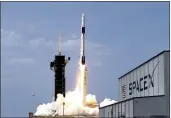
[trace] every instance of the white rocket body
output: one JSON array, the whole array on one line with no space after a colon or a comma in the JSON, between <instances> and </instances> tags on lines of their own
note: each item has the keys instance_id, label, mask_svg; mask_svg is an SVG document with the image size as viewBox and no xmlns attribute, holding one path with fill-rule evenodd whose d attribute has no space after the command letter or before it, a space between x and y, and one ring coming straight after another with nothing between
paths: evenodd
<instances>
[{"instance_id":1,"label":"white rocket body","mask_svg":"<svg viewBox=\"0 0 171 118\"><path fill-rule=\"evenodd\" d=\"M83 87L82 85L83 89L82 88L83 92L83 98L82 96L83 100L83 105L86 106L86 102L87 88L87 70L88 70L86 65L85 64L85 16L83 12L81 19L81 64L85 66L84 70Z\"/></svg>"},{"instance_id":2,"label":"white rocket body","mask_svg":"<svg viewBox=\"0 0 171 118\"><path fill-rule=\"evenodd\" d=\"M81 22L81 43L82 49L81 47L82 51L82 56L81 54L82 58L81 56L81 62L84 66L85 62L85 16L83 12Z\"/></svg>"}]
</instances>

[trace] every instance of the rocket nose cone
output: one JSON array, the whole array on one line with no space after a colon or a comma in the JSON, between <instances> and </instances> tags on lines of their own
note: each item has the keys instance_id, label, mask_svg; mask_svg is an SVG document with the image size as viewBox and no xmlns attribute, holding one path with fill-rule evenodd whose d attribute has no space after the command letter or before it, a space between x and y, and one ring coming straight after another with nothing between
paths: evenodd
<instances>
[{"instance_id":1,"label":"rocket nose cone","mask_svg":"<svg viewBox=\"0 0 171 118\"><path fill-rule=\"evenodd\" d=\"M85 16L83 12L82 15L83 18Z\"/></svg>"},{"instance_id":2,"label":"rocket nose cone","mask_svg":"<svg viewBox=\"0 0 171 118\"><path fill-rule=\"evenodd\" d=\"M83 28L84 26L85 28L85 17L83 12L82 14L82 19L81 17L82 21L81 23Z\"/></svg>"}]
</instances>

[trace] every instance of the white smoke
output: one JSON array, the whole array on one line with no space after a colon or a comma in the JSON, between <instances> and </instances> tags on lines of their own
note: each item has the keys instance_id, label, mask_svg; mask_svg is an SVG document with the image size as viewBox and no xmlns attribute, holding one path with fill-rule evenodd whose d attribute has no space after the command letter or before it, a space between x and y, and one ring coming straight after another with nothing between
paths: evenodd
<instances>
[{"instance_id":1,"label":"white smoke","mask_svg":"<svg viewBox=\"0 0 171 118\"><path fill-rule=\"evenodd\" d=\"M99 111L98 106L91 108L87 106L84 107L80 101L79 94L75 91L70 91L66 93L66 97L65 98L60 94L57 95L57 100L51 103L43 104L38 106L36 111L35 116L48 116L63 115L63 107L64 109L64 115L90 115L97 116ZM96 104L96 97L93 95L90 94L86 96L86 100L88 104ZM63 103L65 100L65 105L63 105Z\"/></svg>"},{"instance_id":2,"label":"white smoke","mask_svg":"<svg viewBox=\"0 0 171 118\"><path fill-rule=\"evenodd\" d=\"M96 97L95 95L88 94L87 96L86 92L87 90L86 86L87 80L86 69L86 65L82 65L81 61L83 54L82 55L83 49L83 42L81 44L80 56L79 65L79 71L77 74L77 81L76 85L75 90L67 92L65 98L60 94L57 95L57 100L50 103L40 105L37 107L37 111L35 112L35 116L47 116L64 115L85 115L98 116L99 112L99 105L97 104ZM115 102L113 99L113 101L109 99L105 99L100 105L107 105ZM80 40L82 41L84 40Z\"/></svg>"},{"instance_id":3,"label":"white smoke","mask_svg":"<svg viewBox=\"0 0 171 118\"><path fill-rule=\"evenodd\" d=\"M35 116L48 116L63 115L63 106L64 106L64 111L64 115L85 115L98 116L99 114L99 105L96 106L92 108L87 106L86 107L82 106L78 95L80 95L75 91L70 91L66 93L66 97L65 98L60 94L57 95L58 98L57 101L53 101L55 102L39 105L37 108L37 112L36 110ZM86 103L92 105L96 104L96 99L95 95L88 94L86 97ZM100 104L100 107L103 107L117 102L117 101L105 98ZM62 104L65 100L65 105Z\"/></svg>"},{"instance_id":4,"label":"white smoke","mask_svg":"<svg viewBox=\"0 0 171 118\"><path fill-rule=\"evenodd\" d=\"M96 96L94 95L88 94L84 94L85 89L88 89L83 86L85 81L84 81L86 76L84 72L85 72L85 68L86 66L81 64L81 62L80 60L79 67L79 71L77 74L77 81L76 85L75 90L67 92L65 98L64 98L62 94L58 94L57 96L57 100L50 103L40 105L37 107L37 111L35 112L35 116L48 116L65 115L85 115L98 116L99 114L99 106L97 103ZM108 105L116 102L115 100L105 99L104 100L101 104L100 102L100 107ZM82 101L84 101L84 97L85 98L85 102ZM85 106L84 104L85 103Z\"/></svg>"},{"instance_id":5,"label":"white smoke","mask_svg":"<svg viewBox=\"0 0 171 118\"><path fill-rule=\"evenodd\" d=\"M103 100L100 104L100 107L102 107L112 104L119 102L117 101L105 98L104 101Z\"/></svg>"},{"instance_id":6,"label":"white smoke","mask_svg":"<svg viewBox=\"0 0 171 118\"><path fill-rule=\"evenodd\" d=\"M87 76L85 73L86 66L81 64L81 61L79 63L79 70L77 74L77 81L76 85L75 90L67 92L65 98L64 98L62 94L58 94L57 96L57 100L52 102L52 103L43 104L38 106L36 111L35 116L48 116L65 115L85 115L98 116L99 112L99 105L98 105L96 100L96 96L94 95L89 94L87 95L85 91L86 91L87 88L83 86L87 80L85 79ZM100 107L108 105L116 102L116 101L108 99L104 99L104 100L101 104L100 102ZM81 56L80 59L81 60Z\"/></svg>"}]
</instances>

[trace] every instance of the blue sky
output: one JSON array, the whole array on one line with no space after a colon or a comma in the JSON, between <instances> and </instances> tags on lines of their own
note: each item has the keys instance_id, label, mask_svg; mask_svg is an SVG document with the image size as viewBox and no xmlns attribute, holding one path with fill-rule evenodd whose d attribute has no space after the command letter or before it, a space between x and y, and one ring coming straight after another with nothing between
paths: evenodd
<instances>
[{"instance_id":1,"label":"blue sky","mask_svg":"<svg viewBox=\"0 0 171 118\"><path fill-rule=\"evenodd\" d=\"M169 50L169 2L3 2L1 5L1 56L1 87L2 91L1 96L2 103L1 110L2 116L28 116L29 111L35 112L38 105L42 103L52 102L54 76L52 71L49 68L49 63L54 59L54 55L57 54L57 39L58 31L60 31L62 36L62 53L72 57L66 68L66 75L67 91L73 89L75 85L76 71L78 65L80 46L80 35L81 13L85 13L86 19L86 59L88 66L88 93L96 95L98 102L101 102L105 97L118 100L118 78L127 72L163 50ZM35 93L35 97L31 96Z\"/></svg>"}]
</instances>

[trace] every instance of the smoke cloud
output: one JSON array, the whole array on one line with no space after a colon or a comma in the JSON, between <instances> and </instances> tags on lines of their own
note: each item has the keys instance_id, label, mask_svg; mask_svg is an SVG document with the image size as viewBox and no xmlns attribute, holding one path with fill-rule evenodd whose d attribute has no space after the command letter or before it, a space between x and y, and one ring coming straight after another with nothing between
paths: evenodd
<instances>
[{"instance_id":1,"label":"smoke cloud","mask_svg":"<svg viewBox=\"0 0 171 118\"><path fill-rule=\"evenodd\" d=\"M37 112L36 110L35 116L48 116L63 115L63 107L64 109L64 115L86 115L97 116L99 111L99 110L98 106L97 106L93 108L86 106L84 107L81 102L79 97L79 93L78 93L75 91L70 91L66 93L66 97L64 99L63 95L59 94L57 95L58 99L55 101L50 103L39 105L37 108ZM88 94L86 97L86 103L89 104L97 104L95 95ZM65 102L65 105L62 104Z\"/></svg>"},{"instance_id":2,"label":"smoke cloud","mask_svg":"<svg viewBox=\"0 0 171 118\"><path fill-rule=\"evenodd\" d=\"M65 98L64 98L62 94L58 94L57 96L57 100L50 103L40 105L37 107L37 111L35 112L35 116L47 116L66 115L74 115L98 116L99 112L99 106L97 103L96 96L94 95L88 94L87 96L87 66L82 64L81 61L83 54L83 42L81 42L80 56L79 65L77 76L77 81L76 85L75 90L67 92ZM117 102L116 101L108 99L106 99L99 105L102 106L107 105L113 103ZM81 41L83 41L82 39Z\"/></svg>"},{"instance_id":3,"label":"smoke cloud","mask_svg":"<svg viewBox=\"0 0 171 118\"><path fill-rule=\"evenodd\" d=\"M80 102L79 94L75 91L70 91L66 93L66 97L64 99L63 95L59 94L58 95L57 94L58 98L56 101L49 103L40 105L37 107L37 111L35 112L35 116L48 116L63 115L63 106L64 106L64 111L64 115L74 115L72 116L81 115L93 116L97 116L99 115L99 105L102 107L118 102L117 101L106 98L101 103L97 106L92 108L87 106L85 106L85 107L81 105L81 100ZM88 94L86 97L86 104L93 105L97 105L96 99L95 95ZM65 100L65 105L62 104Z\"/></svg>"},{"instance_id":4,"label":"smoke cloud","mask_svg":"<svg viewBox=\"0 0 171 118\"><path fill-rule=\"evenodd\" d=\"M112 104L119 102L114 100L113 100L106 98L105 97L104 102L103 100L100 104L100 107L102 107Z\"/></svg>"}]
</instances>

